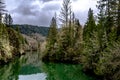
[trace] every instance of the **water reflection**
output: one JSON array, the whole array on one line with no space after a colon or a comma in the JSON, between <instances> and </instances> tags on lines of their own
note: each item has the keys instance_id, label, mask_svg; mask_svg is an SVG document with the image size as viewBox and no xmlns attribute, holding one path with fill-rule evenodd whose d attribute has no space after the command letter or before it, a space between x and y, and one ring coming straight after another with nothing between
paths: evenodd
<instances>
[{"instance_id":1,"label":"water reflection","mask_svg":"<svg viewBox=\"0 0 120 80\"><path fill-rule=\"evenodd\" d=\"M16 61L9 64L8 65L0 66L0 80L18 80L19 70L20 70L21 62L18 60L16 60Z\"/></svg>"},{"instance_id":2,"label":"water reflection","mask_svg":"<svg viewBox=\"0 0 120 80\"><path fill-rule=\"evenodd\" d=\"M36 52L30 52L26 53L26 55L22 56L21 57L16 59L12 62L6 65L2 66L0 66L0 80L94 80L94 79L84 74L81 69L82 69L81 65L64 64L60 63L59 64L53 63L45 63L41 62L40 58L40 54Z\"/></svg>"},{"instance_id":3,"label":"water reflection","mask_svg":"<svg viewBox=\"0 0 120 80\"><path fill-rule=\"evenodd\" d=\"M47 80L95 80L93 78L88 76L83 73L81 69L82 69L82 66L81 65L67 64L61 64L63 63L59 64L51 63L48 63L44 64L44 66L42 66L44 70L47 74Z\"/></svg>"},{"instance_id":4,"label":"water reflection","mask_svg":"<svg viewBox=\"0 0 120 80\"><path fill-rule=\"evenodd\" d=\"M25 75L19 75L19 80L46 80L46 74L44 73L36 73L38 74Z\"/></svg>"},{"instance_id":5,"label":"water reflection","mask_svg":"<svg viewBox=\"0 0 120 80\"><path fill-rule=\"evenodd\" d=\"M35 52L27 52L26 55L22 56L19 58L17 58L13 61L8 64L4 65L0 65L0 80L46 80L45 77L46 79L46 75L45 73L41 71L41 62L39 57L39 53Z\"/></svg>"}]
</instances>

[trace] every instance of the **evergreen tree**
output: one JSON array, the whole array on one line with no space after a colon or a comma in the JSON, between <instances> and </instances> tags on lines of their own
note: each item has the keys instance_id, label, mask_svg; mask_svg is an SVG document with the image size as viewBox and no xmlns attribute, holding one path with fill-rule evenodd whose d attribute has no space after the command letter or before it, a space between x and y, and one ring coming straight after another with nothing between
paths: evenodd
<instances>
[{"instance_id":1,"label":"evergreen tree","mask_svg":"<svg viewBox=\"0 0 120 80\"><path fill-rule=\"evenodd\" d=\"M5 14L6 11L5 8L6 7L4 2L2 1L4 0L0 0L0 23L2 23L2 20L3 16L1 15Z\"/></svg>"},{"instance_id":2,"label":"evergreen tree","mask_svg":"<svg viewBox=\"0 0 120 80\"><path fill-rule=\"evenodd\" d=\"M59 33L59 40L57 40L58 42L58 48L59 46L58 51L61 56L61 57L58 58L61 60L67 60L68 59L68 55L69 57L73 51L73 49L71 48L73 43L72 44L73 38L72 36L74 31L73 28L74 30L72 23L71 24L72 19L71 21L72 17L71 16L72 13L71 8L71 1L69 0L63 0L63 6L61 10L60 20L62 23L62 27ZM69 51L71 50L72 50L72 51ZM63 59L60 59L61 58Z\"/></svg>"},{"instance_id":3,"label":"evergreen tree","mask_svg":"<svg viewBox=\"0 0 120 80\"><path fill-rule=\"evenodd\" d=\"M108 39L105 25L105 18L106 20L105 15L106 17L105 13L104 8L105 5L100 1L98 1L99 5L97 7L99 10L98 17L98 21L97 28L98 34L99 40L98 38L99 42L100 50L99 52L105 48L107 47L108 40L106 39Z\"/></svg>"},{"instance_id":4,"label":"evergreen tree","mask_svg":"<svg viewBox=\"0 0 120 80\"><path fill-rule=\"evenodd\" d=\"M119 7L118 3L119 5L119 0L99 0L98 2L98 6L99 12L98 17L99 21L102 21L102 25L103 25L105 29L107 34L108 40L109 42L109 39L111 32L114 32L112 31L114 27L114 30L117 26L118 28L119 22L119 18L118 20L119 16ZM101 19L103 20L100 20Z\"/></svg>"},{"instance_id":5,"label":"evergreen tree","mask_svg":"<svg viewBox=\"0 0 120 80\"><path fill-rule=\"evenodd\" d=\"M75 34L74 40L73 44L74 43L73 47L74 45L74 50L77 50L75 51L77 55L77 56L81 56L81 54L83 50L83 30L81 25L78 19L76 19L75 22L75 29L74 34L75 32L74 36ZM73 22L73 24L74 24L74 23Z\"/></svg>"},{"instance_id":6,"label":"evergreen tree","mask_svg":"<svg viewBox=\"0 0 120 80\"><path fill-rule=\"evenodd\" d=\"M119 52L116 50L120 47L116 46L120 44L116 44L116 31L117 31L116 29L115 20L117 17L116 18L116 13L112 13L116 11L116 0L100 0L98 8L99 9L98 20L99 18L96 28L91 28L91 24L93 23L89 23L89 26L87 22L84 29L84 42L85 42L84 46L84 50L83 61L85 62L84 65L85 68L90 70L94 72L96 74L102 76L104 76L104 79L109 80L116 80L120 79L118 77L119 72L116 70L120 70L117 68L115 68L119 66L115 66L114 63L119 62L119 58L118 60L117 58L118 61L114 62L113 61L117 60L115 59L115 55L119 56ZM113 8L113 5L115 5L115 8ZM112 48L117 47L114 49ZM88 30L89 32L89 33L87 32ZM113 52L116 51L115 53ZM119 65L118 63L117 65Z\"/></svg>"},{"instance_id":7,"label":"evergreen tree","mask_svg":"<svg viewBox=\"0 0 120 80\"><path fill-rule=\"evenodd\" d=\"M8 18L8 14L6 13L4 18L4 22L7 26L9 22Z\"/></svg>"},{"instance_id":8,"label":"evergreen tree","mask_svg":"<svg viewBox=\"0 0 120 80\"><path fill-rule=\"evenodd\" d=\"M10 14L9 13L8 18L9 22L8 20L9 24L8 22L9 27L11 24L12 26L13 20Z\"/></svg>"},{"instance_id":9,"label":"evergreen tree","mask_svg":"<svg viewBox=\"0 0 120 80\"><path fill-rule=\"evenodd\" d=\"M44 58L49 60L49 56L51 58L52 57L56 57L52 55L55 54L55 51L54 51L56 47L57 35L58 31L57 33L57 26L56 17L53 17L51 21L51 22L48 35L47 38L46 51L45 52L46 54Z\"/></svg>"},{"instance_id":10,"label":"evergreen tree","mask_svg":"<svg viewBox=\"0 0 120 80\"><path fill-rule=\"evenodd\" d=\"M96 26L93 14L93 10L90 8L88 12L88 18L86 23L84 27L83 36L84 41L89 40L89 39L92 35L95 30L96 30Z\"/></svg>"},{"instance_id":11,"label":"evergreen tree","mask_svg":"<svg viewBox=\"0 0 120 80\"><path fill-rule=\"evenodd\" d=\"M51 23L48 35L47 40L49 45L55 46L54 45L56 41L57 31L57 26L56 19L57 18L53 17Z\"/></svg>"},{"instance_id":12,"label":"evergreen tree","mask_svg":"<svg viewBox=\"0 0 120 80\"><path fill-rule=\"evenodd\" d=\"M80 54L82 50L82 26L80 24L78 19L75 19L75 15L74 14L71 10L70 0L64 0L63 3L63 8L61 10L61 17L60 21L61 19L63 24L62 26L63 26L58 33L58 34L57 36L56 28L50 27L50 28L47 40L46 48L47 54L45 56L48 60L52 60L51 59L55 61L55 60L60 61L76 61L74 60L79 59L75 57L79 57ZM55 20L53 17L52 21L51 26L53 26L55 22L54 20Z\"/></svg>"},{"instance_id":13,"label":"evergreen tree","mask_svg":"<svg viewBox=\"0 0 120 80\"><path fill-rule=\"evenodd\" d=\"M83 54L84 54L83 58L83 62L85 62L84 68L85 67L86 69L90 69L91 70L95 68L95 64L97 63L98 58L99 58L97 53L99 50L99 42L98 38L99 40L97 29L94 18L93 14L93 10L89 9L88 14L88 18L86 23L84 27L83 36L84 46L83 47L84 49Z\"/></svg>"},{"instance_id":14,"label":"evergreen tree","mask_svg":"<svg viewBox=\"0 0 120 80\"><path fill-rule=\"evenodd\" d=\"M120 0L117 0L118 2L117 15L117 35L120 36Z\"/></svg>"},{"instance_id":15,"label":"evergreen tree","mask_svg":"<svg viewBox=\"0 0 120 80\"><path fill-rule=\"evenodd\" d=\"M111 41L111 36L115 35L114 36L114 40L116 40L117 36L116 33L117 31L116 26L117 28L119 24L118 23L119 19L118 21L118 13L119 15L118 10L119 9L118 6L119 8L118 3L119 3L118 0L102 0L98 1L99 6L98 4L99 13L98 16L99 22L97 23L101 24L102 29L106 30L107 40L110 41Z\"/></svg>"},{"instance_id":16,"label":"evergreen tree","mask_svg":"<svg viewBox=\"0 0 120 80\"><path fill-rule=\"evenodd\" d=\"M4 23L9 26L12 25L13 21L12 17L11 16L11 15L6 13L4 19Z\"/></svg>"}]
</instances>

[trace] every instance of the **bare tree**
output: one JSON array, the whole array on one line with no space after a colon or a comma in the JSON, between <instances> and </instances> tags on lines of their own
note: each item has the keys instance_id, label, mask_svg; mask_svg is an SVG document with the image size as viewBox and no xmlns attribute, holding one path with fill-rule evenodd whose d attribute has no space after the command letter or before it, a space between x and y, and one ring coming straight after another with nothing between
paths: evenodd
<instances>
[{"instance_id":1,"label":"bare tree","mask_svg":"<svg viewBox=\"0 0 120 80\"><path fill-rule=\"evenodd\" d=\"M63 24L66 26L68 26L68 24L70 20L72 12L71 7L71 1L69 0L64 0L63 3L63 8L62 6L61 10L60 14L61 12L60 16L60 20L62 23Z\"/></svg>"}]
</instances>

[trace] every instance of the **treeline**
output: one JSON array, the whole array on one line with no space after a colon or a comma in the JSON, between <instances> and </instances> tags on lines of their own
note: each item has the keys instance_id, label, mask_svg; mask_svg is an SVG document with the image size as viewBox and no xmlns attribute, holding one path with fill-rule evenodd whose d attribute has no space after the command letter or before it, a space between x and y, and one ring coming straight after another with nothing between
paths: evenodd
<instances>
[{"instance_id":1,"label":"treeline","mask_svg":"<svg viewBox=\"0 0 120 80\"><path fill-rule=\"evenodd\" d=\"M83 70L88 73L93 73L98 76L99 79L104 80L119 80L120 78L120 18L119 20L120 16L120 1L118 0L99 0L98 3L97 7L99 10L98 17L98 21L96 22L94 17L93 10L90 8L88 12L88 17L84 27L81 26L78 19L77 19L71 9L71 4L70 0L64 0L63 2L63 6L61 10L60 20L62 24L60 31L58 31L57 26L56 15L52 18L48 36L47 35L46 46L42 59L45 61L63 62L74 63L72 62L84 64L83 65Z\"/></svg>"},{"instance_id":2,"label":"treeline","mask_svg":"<svg viewBox=\"0 0 120 80\"><path fill-rule=\"evenodd\" d=\"M25 34L29 36L34 33L36 33L40 34L44 36L47 36L48 34L49 27L36 26L30 25L13 25L12 28L16 30L18 27L19 31L23 34Z\"/></svg>"}]
</instances>

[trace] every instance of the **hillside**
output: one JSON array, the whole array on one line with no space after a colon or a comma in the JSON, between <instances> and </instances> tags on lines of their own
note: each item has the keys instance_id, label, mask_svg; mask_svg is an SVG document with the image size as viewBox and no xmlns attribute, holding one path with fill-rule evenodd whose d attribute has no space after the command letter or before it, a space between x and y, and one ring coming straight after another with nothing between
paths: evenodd
<instances>
[{"instance_id":1,"label":"hillside","mask_svg":"<svg viewBox=\"0 0 120 80\"><path fill-rule=\"evenodd\" d=\"M13 27L11 27L19 32L21 32L21 33L26 40L28 44L27 43L24 47L24 49L28 51L31 50L39 50L40 49L40 45L44 42L48 33L49 27L36 26L30 25L13 25Z\"/></svg>"},{"instance_id":2,"label":"hillside","mask_svg":"<svg viewBox=\"0 0 120 80\"><path fill-rule=\"evenodd\" d=\"M0 25L0 63L3 62L7 62L14 57L18 55L21 55L24 51L23 47L25 43L25 40L20 33L16 31L10 27L5 26L7 25L1 24Z\"/></svg>"},{"instance_id":3,"label":"hillside","mask_svg":"<svg viewBox=\"0 0 120 80\"><path fill-rule=\"evenodd\" d=\"M21 33L23 34L30 35L34 33L36 33L40 34L44 36L47 36L49 28L49 27L38 26L28 25L20 25L16 24L18 25L13 25L13 28L16 29L18 27Z\"/></svg>"},{"instance_id":4,"label":"hillside","mask_svg":"<svg viewBox=\"0 0 120 80\"><path fill-rule=\"evenodd\" d=\"M32 51L40 50L40 45L45 41L45 37L37 33L33 33L35 34L31 34L31 36L28 36L24 34L22 34L25 39L26 39L27 43L24 47L24 48L27 52L28 51L34 50Z\"/></svg>"}]
</instances>

